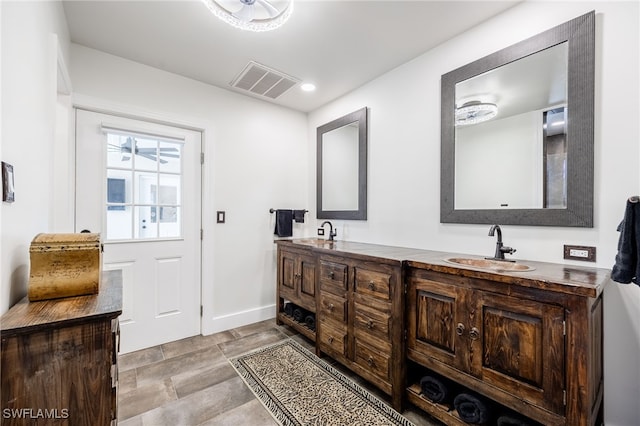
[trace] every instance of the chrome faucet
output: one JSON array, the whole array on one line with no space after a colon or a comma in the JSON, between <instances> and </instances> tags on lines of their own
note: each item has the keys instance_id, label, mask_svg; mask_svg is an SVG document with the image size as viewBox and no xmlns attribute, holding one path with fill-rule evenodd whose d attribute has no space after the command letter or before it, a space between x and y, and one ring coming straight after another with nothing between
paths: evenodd
<instances>
[{"instance_id":1,"label":"chrome faucet","mask_svg":"<svg viewBox=\"0 0 640 426\"><path fill-rule=\"evenodd\" d=\"M496 230L497 232L497 237L496 248L495 253L493 258L486 258L488 259L508 261L514 261L512 260L505 259L505 253L512 254L517 251L516 249L509 247L503 245L502 238L502 234L501 229L499 225L493 225L490 229L488 235L490 236L494 236Z\"/></svg>"},{"instance_id":2,"label":"chrome faucet","mask_svg":"<svg viewBox=\"0 0 640 426\"><path fill-rule=\"evenodd\" d=\"M329 224L330 228L329 235L329 241L334 241L334 237L338 236L337 235L337 229L335 230L334 231L333 226L330 221L324 221L320 226L323 230L324 226L324 225Z\"/></svg>"}]
</instances>

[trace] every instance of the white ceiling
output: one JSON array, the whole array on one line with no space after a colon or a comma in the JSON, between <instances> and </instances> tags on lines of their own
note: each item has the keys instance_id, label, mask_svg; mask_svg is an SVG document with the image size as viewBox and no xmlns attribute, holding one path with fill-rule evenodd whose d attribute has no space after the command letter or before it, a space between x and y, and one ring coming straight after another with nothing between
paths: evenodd
<instances>
[{"instance_id":1,"label":"white ceiling","mask_svg":"<svg viewBox=\"0 0 640 426\"><path fill-rule=\"evenodd\" d=\"M293 14L284 26L271 32L253 33L236 29L216 18L200 0L156 1L63 1L72 42L233 91L229 84L252 60L317 86L314 93L302 92L297 85L272 102L304 112L309 112L343 95L518 3L518 1L419 1L379 1L296 0Z\"/></svg>"}]
</instances>

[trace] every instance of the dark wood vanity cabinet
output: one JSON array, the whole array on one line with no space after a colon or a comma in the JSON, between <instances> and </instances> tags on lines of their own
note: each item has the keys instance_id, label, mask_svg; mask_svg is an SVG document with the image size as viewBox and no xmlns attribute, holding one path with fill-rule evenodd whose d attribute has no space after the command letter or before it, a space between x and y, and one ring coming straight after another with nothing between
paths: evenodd
<instances>
[{"instance_id":1,"label":"dark wood vanity cabinet","mask_svg":"<svg viewBox=\"0 0 640 426\"><path fill-rule=\"evenodd\" d=\"M608 270L528 261L529 272L492 271L454 266L445 260L456 254L352 242L305 239L278 241L278 321L293 326L315 341L317 355L327 354L389 395L395 410L402 411L404 397L447 425L465 426L451 403L435 404L421 395L420 378L431 372L446 377L456 384L493 401L500 410L514 411L542 425L598 426L602 424L603 380L602 353L603 310L602 293L611 276ZM290 300L316 313L316 332L311 333L282 313L284 300Z\"/></svg>"},{"instance_id":2,"label":"dark wood vanity cabinet","mask_svg":"<svg viewBox=\"0 0 640 426\"><path fill-rule=\"evenodd\" d=\"M602 344L601 340L602 312L601 298L593 300L555 292L498 283L489 280L413 268L407 270L407 355L408 359L545 425L594 425L602 399ZM444 407L433 404L419 396L415 383L420 377L413 377L407 394L409 399L447 424L464 424Z\"/></svg>"},{"instance_id":3,"label":"dark wood vanity cabinet","mask_svg":"<svg viewBox=\"0 0 640 426\"><path fill-rule=\"evenodd\" d=\"M318 330L317 349L319 353L324 352L340 362L391 396L394 408L400 410L403 395L404 381L403 346L393 342L402 342L403 324L403 292L401 263L389 260L371 259L362 256L356 257L320 255L318 259L319 276L318 307Z\"/></svg>"},{"instance_id":4,"label":"dark wood vanity cabinet","mask_svg":"<svg viewBox=\"0 0 640 426\"><path fill-rule=\"evenodd\" d=\"M312 313L316 313L316 256L308 249L304 248L284 247L278 244L277 261L277 297L278 305L277 320L278 324L285 323L293 327L311 340L315 340L315 332L302 323L296 321L284 312L284 303L288 301Z\"/></svg>"},{"instance_id":5,"label":"dark wood vanity cabinet","mask_svg":"<svg viewBox=\"0 0 640 426\"><path fill-rule=\"evenodd\" d=\"M50 424L63 425L109 426L117 424L117 396L118 374L117 360L119 341L119 317L122 307L122 286L119 271L111 271L104 274L99 294L32 302L25 297L1 317L1 395L2 425Z\"/></svg>"}]
</instances>

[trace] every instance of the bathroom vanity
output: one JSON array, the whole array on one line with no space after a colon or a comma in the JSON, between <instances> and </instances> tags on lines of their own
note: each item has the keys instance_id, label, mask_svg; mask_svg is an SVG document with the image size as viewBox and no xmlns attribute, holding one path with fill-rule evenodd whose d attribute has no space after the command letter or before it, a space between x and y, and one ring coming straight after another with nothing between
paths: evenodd
<instances>
[{"instance_id":1,"label":"bathroom vanity","mask_svg":"<svg viewBox=\"0 0 640 426\"><path fill-rule=\"evenodd\" d=\"M603 394L602 341L603 317L602 292L609 279L609 270L539 262L517 261L520 271L452 263L451 258L483 259L477 256L341 241L302 239L298 240L278 240L278 320L301 330L303 326L292 321L283 313L284 301L293 301L313 309L307 296L314 293L317 332L303 334L315 341L318 355L327 354L390 395L393 407L400 411L405 399L449 425L465 425L451 405L433 403L420 394L420 378L425 374L436 373L505 407L544 425L593 425L601 423Z\"/></svg>"}]
</instances>

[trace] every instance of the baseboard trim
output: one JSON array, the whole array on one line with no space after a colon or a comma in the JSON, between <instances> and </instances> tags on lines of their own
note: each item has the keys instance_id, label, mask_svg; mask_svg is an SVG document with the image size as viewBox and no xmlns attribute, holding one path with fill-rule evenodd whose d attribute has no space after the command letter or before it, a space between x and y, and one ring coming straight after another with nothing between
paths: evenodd
<instances>
[{"instance_id":1,"label":"baseboard trim","mask_svg":"<svg viewBox=\"0 0 640 426\"><path fill-rule=\"evenodd\" d=\"M230 314L211 318L211 319L202 323L202 334L207 335L235 328L269 319L275 318L276 310L275 304Z\"/></svg>"}]
</instances>

